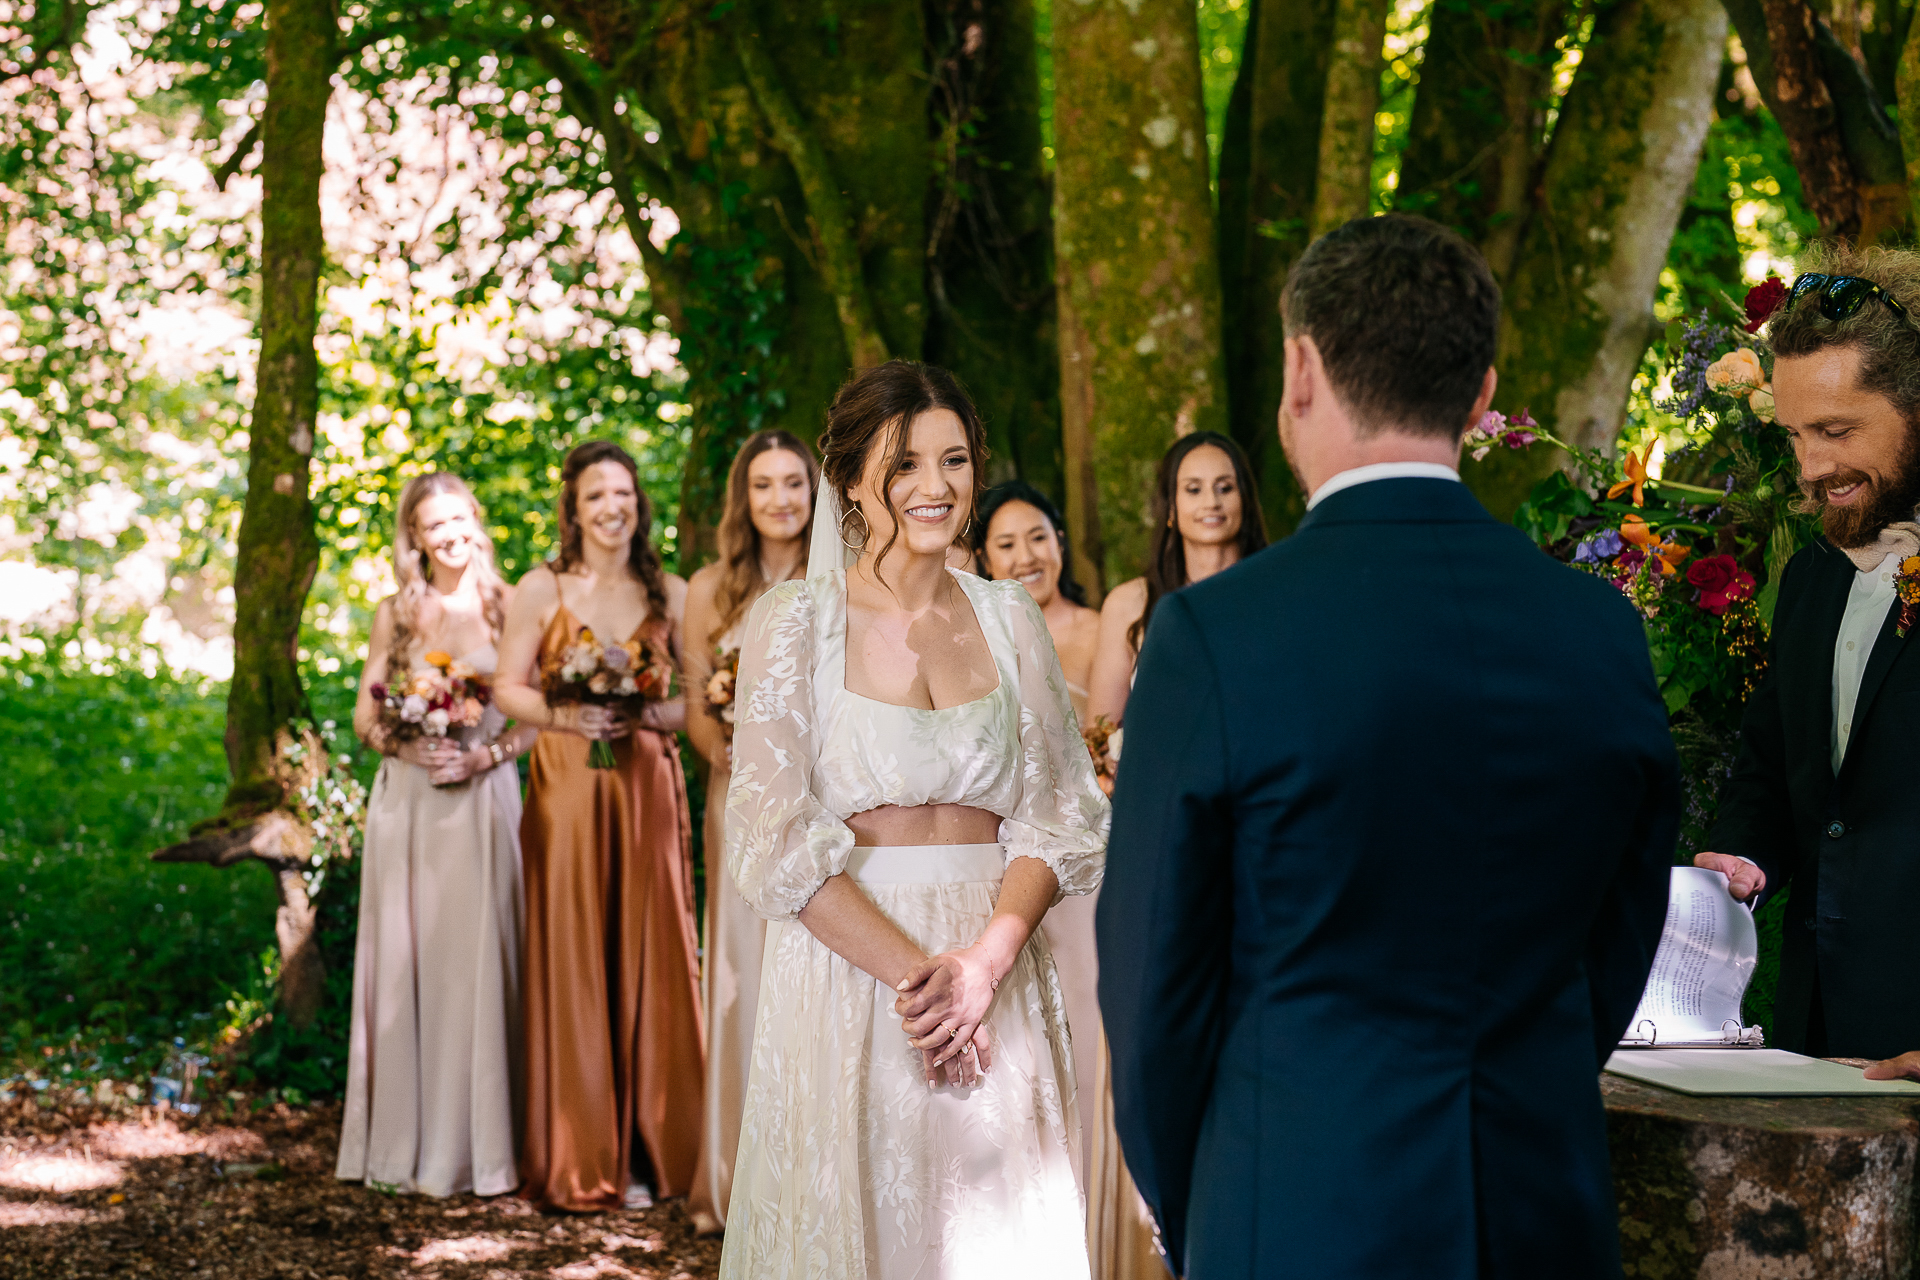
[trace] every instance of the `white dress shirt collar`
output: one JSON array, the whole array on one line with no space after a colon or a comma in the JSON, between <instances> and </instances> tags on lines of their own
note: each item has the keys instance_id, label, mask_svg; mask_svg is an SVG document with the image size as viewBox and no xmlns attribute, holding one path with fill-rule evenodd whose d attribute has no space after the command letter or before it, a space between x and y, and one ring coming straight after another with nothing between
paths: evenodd
<instances>
[{"instance_id":1,"label":"white dress shirt collar","mask_svg":"<svg viewBox=\"0 0 1920 1280\"><path fill-rule=\"evenodd\" d=\"M1340 472L1324 482L1309 498L1307 505L1309 511L1329 496L1344 489L1373 481L1397 478L1427 478L1460 481L1457 469L1440 464L1414 461L1402 461L1371 464Z\"/></svg>"}]
</instances>

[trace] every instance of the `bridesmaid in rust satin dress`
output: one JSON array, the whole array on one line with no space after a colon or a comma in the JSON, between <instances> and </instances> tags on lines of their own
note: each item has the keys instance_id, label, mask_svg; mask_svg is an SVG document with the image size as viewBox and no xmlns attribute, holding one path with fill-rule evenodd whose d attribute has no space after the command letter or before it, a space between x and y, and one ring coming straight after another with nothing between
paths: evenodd
<instances>
[{"instance_id":1,"label":"bridesmaid in rust satin dress","mask_svg":"<svg viewBox=\"0 0 1920 1280\"><path fill-rule=\"evenodd\" d=\"M687 803L674 731L685 721L680 700L652 705L636 723L611 708L578 704L548 705L540 692L540 660L588 629L605 638L641 636L679 656L686 584L663 570L649 543L651 513L630 456L613 444L594 442L576 448L563 464L559 557L523 578L507 621L495 698L506 712L544 730L533 748L522 834L527 907L524 1005L527 1057L527 1110L521 1167L524 1195L548 1207L589 1212L648 1202L650 1190L664 1198L688 1193L699 1154L704 1064ZM592 769L587 754L594 738L612 743L617 768Z\"/></svg>"}]
</instances>

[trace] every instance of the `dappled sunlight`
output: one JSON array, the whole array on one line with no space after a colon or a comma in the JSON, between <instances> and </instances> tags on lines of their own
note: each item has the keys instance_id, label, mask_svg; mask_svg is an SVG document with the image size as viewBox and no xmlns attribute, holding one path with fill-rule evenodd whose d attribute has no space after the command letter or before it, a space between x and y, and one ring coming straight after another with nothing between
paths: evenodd
<instances>
[{"instance_id":1,"label":"dappled sunlight","mask_svg":"<svg viewBox=\"0 0 1920 1280\"><path fill-rule=\"evenodd\" d=\"M0 1153L0 1187L16 1190L65 1193L116 1186L124 1180L124 1169L117 1161L96 1159L82 1153L68 1153L53 1155Z\"/></svg>"},{"instance_id":2,"label":"dappled sunlight","mask_svg":"<svg viewBox=\"0 0 1920 1280\"><path fill-rule=\"evenodd\" d=\"M410 1254L415 1266L450 1262L463 1263L501 1260L517 1247L525 1247L519 1243L484 1235L475 1235L455 1239L434 1241Z\"/></svg>"},{"instance_id":3,"label":"dappled sunlight","mask_svg":"<svg viewBox=\"0 0 1920 1280\"><path fill-rule=\"evenodd\" d=\"M39 1202L25 1203L0 1200L0 1229L76 1224L92 1225L119 1219L123 1215L118 1209L100 1212L54 1203Z\"/></svg>"}]
</instances>

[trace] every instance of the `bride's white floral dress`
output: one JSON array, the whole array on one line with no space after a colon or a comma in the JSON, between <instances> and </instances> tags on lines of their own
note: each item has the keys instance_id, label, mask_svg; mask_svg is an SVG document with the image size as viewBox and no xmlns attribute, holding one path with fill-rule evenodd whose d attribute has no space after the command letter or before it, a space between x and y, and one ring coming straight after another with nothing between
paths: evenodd
<instances>
[{"instance_id":1,"label":"bride's white floral dress","mask_svg":"<svg viewBox=\"0 0 1920 1280\"><path fill-rule=\"evenodd\" d=\"M1054 871L1064 894L1090 893L1102 878L1108 817L1043 618L1023 585L955 573L992 652L1000 683L981 699L938 711L896 706L845 690L845 573L839 570L773 588L752 610L741 660L739 709L726 818L726 865L749 906L770 920L742 1133L721 1269L722 1280L1065 1280L1088 1275L1069 1036L1055 964L1038 930L1000 983L986 1021L994 1046L992 1069L975 1088L929 1087L893 1009L894 993L816 940L795 916L828 877L847 871L888 917L929 954L971 945L989 918L1006 863L1036 857ZM970 804L1001 816L1000 845L857 849L844 819L882 805Z\"/></svg>"}]
</instances>

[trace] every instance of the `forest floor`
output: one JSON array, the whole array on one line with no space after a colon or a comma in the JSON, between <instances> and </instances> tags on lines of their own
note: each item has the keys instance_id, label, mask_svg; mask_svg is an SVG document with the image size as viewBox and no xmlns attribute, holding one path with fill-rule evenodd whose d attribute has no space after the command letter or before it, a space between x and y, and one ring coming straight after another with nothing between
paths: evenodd
<instances>
[{"instance_id":1,"label":"forest floor","mask_svg":"<svg viewBox=\"0 0 1920 1280\"><path fill-rule=\"evenodd\" d=\"M592 1280L602 1277L646 1277L650 1280L707 1280L718 1272L719 1239L696 1239L680 1200L648 1210L588 1215L545 1215L517 1198L393 1196L332 1177L340 1114L337 1103L296 1109L283 1103L227 1117L185 1117L148 1107L47 1106L45 1098L0 1102L0 1280L82 1280L123 1276L167 1280Z\"/></svg>"}]
</instances>

